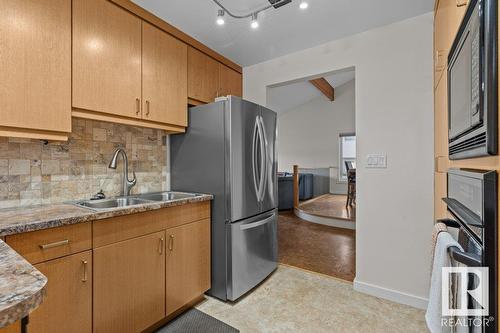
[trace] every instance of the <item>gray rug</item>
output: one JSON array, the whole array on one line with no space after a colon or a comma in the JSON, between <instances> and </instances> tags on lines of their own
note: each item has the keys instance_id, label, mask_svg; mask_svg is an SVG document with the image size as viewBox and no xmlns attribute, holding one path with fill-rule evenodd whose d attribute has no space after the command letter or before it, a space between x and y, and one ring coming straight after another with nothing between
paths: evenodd
<instances>
[{"instance_id":1,"label":"gray rug","mask_svg":"<svg viewBox=\"0 0 500 333\"><path fill-rule=\"evenodd\" d=\"M191 309L167 324L155 333L238 333L238 330L206 314L196 309Z\"/></svg>"}]
</instances>

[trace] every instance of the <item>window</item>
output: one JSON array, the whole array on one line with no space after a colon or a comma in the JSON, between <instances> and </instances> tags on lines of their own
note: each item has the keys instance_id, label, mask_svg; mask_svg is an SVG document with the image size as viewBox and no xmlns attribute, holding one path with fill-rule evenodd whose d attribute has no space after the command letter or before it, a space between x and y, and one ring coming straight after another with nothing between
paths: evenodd
<instances>
[{"instance_id":1,"label":"window","mask_svg":"<svg viewBox=\"0 0 500 333\"><path fill-rule=\"evenodd\" d=\"M349 134L340 134L339 139L339 175L338 180L341 182L347 182L347 175L346 162L351 162L354 169L356 166L356 138L355 134L351 133Z\"/></svg>"}]
</instances>

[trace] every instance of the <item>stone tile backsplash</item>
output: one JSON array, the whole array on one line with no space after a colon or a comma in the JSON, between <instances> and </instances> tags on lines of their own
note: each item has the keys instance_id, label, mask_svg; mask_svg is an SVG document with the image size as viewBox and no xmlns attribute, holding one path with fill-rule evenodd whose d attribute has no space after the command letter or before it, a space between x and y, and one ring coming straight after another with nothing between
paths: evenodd
<instances>
[{"instance_id":1,"label":"stone tile backsplash","mask_svg":"<svg viewBox=\"0 0 500 333\"><path fill-rule=\"evenodd\" d=\"M167 190L167 170L166 161L167 147L162 144L163 131L81 119L73 119L72 134L67 142L44 142L37 140L0 137L0 208L46 204L89 198L102 189L107 196L115 196L120 194L123 163L120 156L117 170L107 168L115 148L124 147L129 159L129 172L131 178L133 170L137 174L137 185L133 188L132 193L140 193Z\"/></svg>"}]
</instances>

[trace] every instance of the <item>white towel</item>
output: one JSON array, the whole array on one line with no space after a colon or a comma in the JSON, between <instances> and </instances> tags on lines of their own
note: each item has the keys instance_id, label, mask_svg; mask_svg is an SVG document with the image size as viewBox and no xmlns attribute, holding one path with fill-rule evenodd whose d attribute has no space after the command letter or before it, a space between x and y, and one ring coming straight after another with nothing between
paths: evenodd
<instances>
[{"instance_id":1,"label":"white towel","mask_svg":"<svg viewBox=\"0 0 500 333\"><path fill-rule=\"evenodd\" d=\"M441 296L442 288L442 267L452 267L451 259L448 252L448 248L455 246L462 250L462 248L454 238L447 232L440 232L437 239L433 263L429 300L427 310L425 316L427 325L431 333L443 333L443 328L441 324L442 312Z\"/></svg>"}]
</instances>

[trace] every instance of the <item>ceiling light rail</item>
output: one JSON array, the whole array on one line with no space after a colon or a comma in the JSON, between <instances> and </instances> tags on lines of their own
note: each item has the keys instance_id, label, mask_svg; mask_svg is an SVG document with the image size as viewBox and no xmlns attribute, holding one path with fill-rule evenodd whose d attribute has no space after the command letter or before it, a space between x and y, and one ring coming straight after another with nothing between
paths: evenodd
<instances>
[{"instance_id":1,"label":"ceiling light rail","mask_svg":"<svg viewBox=\"0 0 500 333\"><path fill-rule=\"evenodd\" d=\"M227 13L231 17L236 19L240 19L251 18L251 27L254 29L258 28L259 25L258 20L258 14L271 8L277 9L293 1L291 0L269 0L270 4L262 7L259 9L250 12L246 14L236 14L230 11L218 0L212 0L217 6L221 8L218 12L217 19L217 24L222 25L225 23L224 16ZM308 6L307 2L301 0L300 7L302 9L306 9Z\"/></svg>"}]
</instances>

